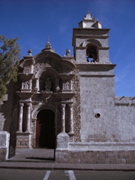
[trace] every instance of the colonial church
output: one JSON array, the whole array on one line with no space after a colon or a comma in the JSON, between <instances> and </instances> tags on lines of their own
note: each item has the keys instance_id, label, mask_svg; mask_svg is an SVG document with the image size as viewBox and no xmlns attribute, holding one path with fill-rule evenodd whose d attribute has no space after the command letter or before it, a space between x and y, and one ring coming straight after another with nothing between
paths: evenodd
<instances>
[{"instance_id":1,"label":"colonial church","mask_svg":"<svg viewBox=\"0 0 135 180\"><path fill-rule=\"evenodd\" d=\"M75 55L71 57L70 50L66 50L66 55L63 57L55 53L49 41L39 54L33 57L31 49L28 51L28 55L23 58L20 62L17 83L9 85L9 92L3 101L0 106L0 154L1 160L5 160L14 154L16 149L23 148L31 149L36 148L49 148L55 150L55 162L67 162L74 163L78 162L93 163L135 163L135 97L115 97L114 74L115 64L110 63L109 54L108 37L109 29L103 29L101 23L92 17L90 13L87 13L83 20L79 23L79 27L73 29L73 34L72 43Z\"/></svg>"}]
</instances>

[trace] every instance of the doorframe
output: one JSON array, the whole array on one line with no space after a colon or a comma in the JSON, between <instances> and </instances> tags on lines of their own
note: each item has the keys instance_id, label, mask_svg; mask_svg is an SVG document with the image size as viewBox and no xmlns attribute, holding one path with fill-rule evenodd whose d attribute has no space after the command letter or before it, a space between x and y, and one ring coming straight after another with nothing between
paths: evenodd
<instances>
[{"instance_id":1,"label":"doorframe","mask_svg":"<svg viewBox=\"0 0 135 180\"><path fill-rule=\"evenodd\" d=\"M40 104L37 104L34 108L32 112L32 120L34 123L34 128L32 132L32 137L33 141L32 145L33 143L33 148L36 148L36 141L35 137L36 127L37 114L42 110L44 109L48 109L52 110L55 114L55 142L54 157L54 161L56 156L55 152L56 154L57 142L57 136L59 132L58 127L59 119L61 119L61 114L58 108L59 102L55 105L57 106L55 106L51 104L42 104L44 103Z\"/></svg>"},{"instance_id":2,"label":"doorframe","mask_svg":"<svg viewBox=\"0 0 135 180\"><path fill-rule=\"evenodd\" d=\"M35 119L35 129L34 127L35 131L36 132L37 123L37 116L40 111L47 109L47 110L51 110L54 114L54 124L55 138L55 146L53 150L54 150L54 159L53 157L54 161L56 156L55 152L56 154L57 140L57 113L58 111L56 107L52 105L48 104L44 105L43 107L43 104L40 108L38 105L38 108L34 109L32 113L32 116L36 117L36 118L32 118ZM36 133L35 134L33 131L33 136L35 136L34 141L34 148L36 148Z\"/></svg>"}]
</instances>

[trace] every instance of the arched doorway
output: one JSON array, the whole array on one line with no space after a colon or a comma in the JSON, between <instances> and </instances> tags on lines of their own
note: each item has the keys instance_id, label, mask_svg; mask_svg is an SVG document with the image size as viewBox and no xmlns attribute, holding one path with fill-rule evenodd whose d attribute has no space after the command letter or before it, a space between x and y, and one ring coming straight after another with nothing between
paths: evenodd
<instances>
[{"instance_id":1,"label":"arched doorway","mask_svg":"<svg viewBox=\"0 0 135 180\"><path fill-rule=\"evenodd\" d=\"M45 110L42 110L38 113L37 117L36 134L36 147L39 148L44 148L55 149L55 140L56 142L55 135L55 113L51 110L47 109L43 109Z\"/></svg>"}]
</instances>

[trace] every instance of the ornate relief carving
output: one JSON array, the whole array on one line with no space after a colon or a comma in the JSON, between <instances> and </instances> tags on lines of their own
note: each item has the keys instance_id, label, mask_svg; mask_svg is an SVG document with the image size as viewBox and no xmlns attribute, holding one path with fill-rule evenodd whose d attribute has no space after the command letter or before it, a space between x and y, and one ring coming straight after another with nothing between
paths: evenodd
<instances>
[{"instance_id":1,"label":"ornate relief carving","mask_svg":"<svg viewBox=\"0 0 135 180\"><path fill-rule=\"evenodd\" d=\"M80 92L79 79L78 74L76 69L76 74L74 78L73 79L73 88L75 93L74 98L73 110L74 118L74 135L75 133L74 140L75 142L80 141L81 141L80 138L81 120L80 122Z\"/></svg>"},{"instance_id":2,"label":"ornate relief carving","mask_svg":"<svg viewBox=\"0 0 135 180\"><path fill-rule=\"evenodd\" d=\"M63 90L70 90L71 89L70 82L68 81L64 83L63 84Z\"/></svg>"},{"instance_id":3,"label":"ornate relief carving","mask_svg":"<svg viewBox=\"0 0 135 180\"><path fill-rule=\"evenodd\" d=\"M36 64L35 65L34 70L34 74L37 78L38 77L43 73L41 72L45 71L45 67L46 67L44 63L38 63Z\"/></svg>"},{"instance_id":4,"label":"ornate relief carving","mask_svg":"<svg viewBox=\"0 0 135 180\"><path fill-rule=\"evenodd\" d=\"M29 66L25 67L24 66L24 70L23 73L26 74L30 74L31 72L31 67Z\"/></svg>"},{"instance_id":5,"label":"ornate relief carving","mask_svg":"<svg viewBox=\"0 0 135 180\"><path fill-rule=\"evenodd\" d=\"M26 81L22 83L22 89L30 89L30 81Z\"/></svg>"},{"instance_id":6,"label":"ornate relief carving","mask_svg":"<svg viewBox=\"0 0 135 180\"><path fill-rule=\"evenodd\" d=\"M17 147L25 148L29 148L29 143L30 139L29 138L29 134L28 136L21 134L23 135L18 135L17 138Z\"/></svg>"},{"instance_id":7,"label":"ornate relief carving","mask_svg":"<svg viewBox=\"0 0 135 180\"><path fill-rule=\"evenodd\" d=\"M51 91L51 85L52 87L51 83L52 85L50 78L47 78L45 82L45 91Z\"/></svg>"}]
</instances>

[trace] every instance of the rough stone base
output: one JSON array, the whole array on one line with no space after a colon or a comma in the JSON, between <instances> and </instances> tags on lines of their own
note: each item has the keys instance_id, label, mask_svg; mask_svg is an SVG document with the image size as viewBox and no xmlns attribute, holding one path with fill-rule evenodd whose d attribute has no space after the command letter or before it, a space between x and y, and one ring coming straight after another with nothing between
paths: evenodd
<instances>
[{"instance_id":1,"label":"rough stone base","mask_svg":"<svg viewBox=\"0 0 135 180\"><path fill-rule=\"evenodd\" d=\"M82 163L99 164L122 164L135 163L135 151L67 151L57 150L56 153L56 162L65 163L63 162L70 163Z\"/></svg>"},{"instance_id":2,"label":"rough stone base","mask_svg":"<svg viewBox=\"0 0 135 180\"><path fill-rule=\"evenodd\" d=\"M7 149L5 148L0 148L0 161L4 161L8 159L7 154L8 156Z\"/></svg>"},{"instance_id":3,"label":"rough stone base","mask_svg":"<svg viewBox=\"0 0 135 180\"><path fill-rule=\"evenodd\" d=\"M67 149L68 147L69 137L67 133L63 133L63 132L59 134L58 133L57 140L57 149Z\"/></svg>"},{"instance_id":4,"label":"rough stone base","mask_svg":"<svg viewBox=\"0 0 135 180\"><path fill-rule=\"evenodd\" d=\"M29 132L27 134L26 132L24 133L17 132L17 140L16 147L19 148L31 148L31 136Z\"/></svg>"},{"instance_id":5,"label":"rough stone base","mask_svg":"<svg viewBox=\"0 0 135 180\"><path fill-rule=\"evenodd\" d=\"M4 161L8 159L9 151L9 142L10 134L8 132L4 131L0 131L0 161Z\"/></svg>"}]
</instances>

